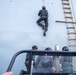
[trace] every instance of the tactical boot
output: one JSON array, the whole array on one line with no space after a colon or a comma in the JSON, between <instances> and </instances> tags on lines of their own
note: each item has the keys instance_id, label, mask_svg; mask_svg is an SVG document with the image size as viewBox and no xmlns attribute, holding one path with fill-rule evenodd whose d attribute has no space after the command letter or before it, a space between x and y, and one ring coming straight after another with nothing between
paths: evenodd
<instances>
[{"instance_id":1,"label":"tactical boot","mask_svg":"<svg viewBox=\"0 0 76 75\"><path fill-rule=\"evenodd\" d=\"M43 35L46 36L46 33L44 31Z\"/></svg>"}]
</instances>

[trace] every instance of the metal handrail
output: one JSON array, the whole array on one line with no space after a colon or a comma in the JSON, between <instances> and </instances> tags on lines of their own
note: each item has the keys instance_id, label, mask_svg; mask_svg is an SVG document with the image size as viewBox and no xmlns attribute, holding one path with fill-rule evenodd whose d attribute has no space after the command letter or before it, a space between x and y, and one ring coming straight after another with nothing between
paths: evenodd
<instances>
[{"instance_id":1,"label":"metal handrail","mask_svg":"<svg viewBox=\"0 0 76 75\"><path fill-rule=\"evenodd\" d=\"M23 51L18 51L12 58L10 63L7 69L7 73L9 70L10 72L14 64L15 60L17 56L23 53L29 53L33 55L42 55L46 54L56 56L76 56L76 52L70 51L72 52L60 51L42 51L44 50L40 51L42 50L37 51L31 50L21 50ZM30 59L30 61L31 61L31 60ZM30 63L30 65L31 65L31 64Z\"/></svg>"}]
</instances>

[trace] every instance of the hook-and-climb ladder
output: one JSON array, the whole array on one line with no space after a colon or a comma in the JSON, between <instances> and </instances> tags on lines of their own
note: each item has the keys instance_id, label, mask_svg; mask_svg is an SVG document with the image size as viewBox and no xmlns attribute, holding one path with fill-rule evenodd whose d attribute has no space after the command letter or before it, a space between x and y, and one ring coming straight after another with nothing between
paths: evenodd
<instances>
[{"instance_id":1,"label":"hook-and-climb ladder","mask_svg":"<svg viewBox=\"0 0 76 75\"><path fill-rule=\"evenodd\" d=\"M70 2L69 0L61 0L62 2L63 9L65 20L66 21L62 20L61 21L59 20L55 21L57 22L66 23L67 32L68 36L69 46L71 47L72 46L76 46L76 20L75 22L74 18L71 7Z\"/></svg>"},{"instance_id":2,"label":"hook-and-climb ladder","mask_svg":"<svg viewBox=\"0 0 76 75\"><path fill-rule=\"evenodd\" d=\"M42 46L44 50L46 47L46 43L47 37L43 37L42 40ZM41 0L42 2L41 1L43 7L44 5L45 7L45 2L46 4L45 0Z\"/></svg>"}]
</instances>

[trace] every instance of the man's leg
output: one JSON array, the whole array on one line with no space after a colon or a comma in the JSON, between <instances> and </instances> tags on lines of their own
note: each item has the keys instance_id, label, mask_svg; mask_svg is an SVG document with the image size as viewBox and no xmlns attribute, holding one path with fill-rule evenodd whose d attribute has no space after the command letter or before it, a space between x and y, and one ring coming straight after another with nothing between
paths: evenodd
<instances>
[{"instance_id":1,"label":"man's leg","mask_svg":"<svg viewBox=\"0 0 76 75\"><path fill-rule=\"evenodd\" d=\"M48 29L48 19L47 18L43 21L45 21L45 31L49 30Z\"/></svg>"},{"instance_id":2,"label":"man's leg","mask_svg":"<svg viewBox=\"0 0 76 75\"><path fill-rule=\"evenodd\" d=\"M45 23L45 27L43 35L46 36L46 33L48 29L48 20L47 17L44 21Z\"/></svg>"},{"instance_id":3,"label":"man's leg","mask_svg":"<svg viewBox=\"0 0 76 75\"><path fill-rule=\"evenodd\" d=\"M42 27L43 31L44 29L44 25L40 22L44 19L40 18L37 20L37 24Z\"/></svg>"}]
</instances>

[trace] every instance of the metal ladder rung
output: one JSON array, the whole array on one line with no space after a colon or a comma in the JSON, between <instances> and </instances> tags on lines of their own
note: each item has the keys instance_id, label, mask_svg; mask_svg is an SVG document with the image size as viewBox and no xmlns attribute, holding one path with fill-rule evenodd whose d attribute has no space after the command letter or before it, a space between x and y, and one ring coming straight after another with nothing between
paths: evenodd
<instances>
[{"instance_id":1,"label":"metal ladder rung","mask_svg":"<svg viewBox=\"0 0 76 75\"><path fill-rule=\"evenodd\" d=\"M68 23L76 24L76 22L66 21L64 21L56 20L56 22Z\"/></svg>"},{"instance_id":2,"label":"metal ladder rung","mask_svg":"<svg viewBox=\"0 0 76 75\"><path fill-rule=\"evenodd\" d=\"M65 16L65 18L69 18L73 19L73 17L69 16Z\"/></svg>"},{"instance_id":3,"label":"metal ladder rung","mask_svg":"<svg viewBox=\"0 0 76 75\"><path fill-rule=\"evenodd\" d=\"M69 27L68 25L67 29L72 29L70 28L75 29L74 25L73 27Z\"/></svg>"},{"instance_id":4,"label":"metal ladder rung","mask_svg":"<svg viewBox=\"0 0 76 75\"><path fill-rule=\"evenodd\" d=\"M69 7L63 7L63 9L72 9Z\"/></svg>"},{"instance_id":5,"label":"metal ladder rung","mask_svg":"<svg viewBox=\"0 0 76 75\"><path fill-rule=\"evenodd\" d=\"M69 4L69 1L62 1L62 4Z\"/></svg>"},{"instance_id":6,"label":"metal ladder rung","mask_svg":"<svg viewBox=\"0 0 76 75\"><path fill-rule=\"evenodd\" d=\"M68 0L61 0L64 1L70 1Z\"/></svg>"},{"instance_id":7,"label":"metal ladder rung","mask_svg":"<svg viewBox=\"0 0 76 75\"><path fill-rule=\"evenodd\" d=\"M62 1L62 3L69 3L69 1Z\"/></svg>"},{"instance_id":8,"label":"metal ladder rung","mask_svg":"<svg viewBox=\"0 0 76 75\"><path fill-rule=\"evenodd\" d=\"M68 32L68 34L76 34L76 32Z\"/></svg>"},{"instance_id":9,"label":"metal ladder rung","mask_svg":"<svg viewBox=\"0 0 76 75\"><path fill-rule=\"evenodd\" d=\"M64 14L72 14L72 12L64 12Z\"/></svg>"},{"instance_id":10,"label":"metal ladder rung","mask_svg":"<svg viewBox=\"0 0 76 75\"><path fill-rule=\"evenodd\" d=\"M62 5L71 5L68 3L62 3Z\"/></svg>"},{"instance_id":11,"label":"metal ladder rung","mask_svg":"<svg viewBox=\"0 0 76 75\"><path fill-rule=\"evenodd\" d=\"M76 24L76 22L72 22L68 21L64 23L69 23Z\"/></svg>"},{"instance_id":12,"label":"metal ladder rung","mask_svg":"<svg viewBox=\"0 0 76 75\"><path fill-rule=\"evenodd\" d=\"M75 44L69 44L69 46L76 46Z\"/></svg>"},{"instance_id":13,"label":"metal ladder rung","mask_svg":"<svg viewBox=\"0 0 76 75\"><path fill-rule=\"evenodd\" d=\"M76 38L68 38L68 40L76 40Z\"/></svg>"}]
</instances>

